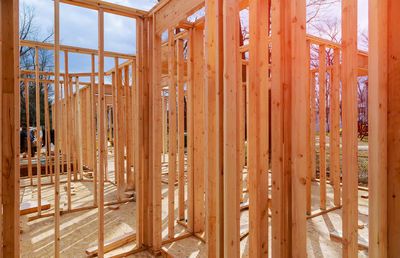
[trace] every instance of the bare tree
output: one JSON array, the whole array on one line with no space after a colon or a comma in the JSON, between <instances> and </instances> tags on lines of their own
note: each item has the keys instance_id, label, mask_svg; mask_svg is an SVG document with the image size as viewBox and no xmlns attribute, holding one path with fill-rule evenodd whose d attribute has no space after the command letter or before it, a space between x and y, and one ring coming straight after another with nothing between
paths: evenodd
<instances>
[{"instance_id":1,"label":"bare tree","mask_svg":"<svg viewBox=\"0 0 400 258\"><path fill-rule=\"evenodd\" d=\"M35 8L29 5L24 4L20 10L20 40L29 40L43 42L48 42L52 39L54 34L52 30L43 35L42 31L36 22L36 17ZM21 115L21 126L26 127L25 88L28 85L29 103L29 107L30 125L36 125L36 105L35 101L36 87L32 82L27 85L22 81L20 84L20 99L21 107L20 105ZM20 51L20 64L21 70L35 70L35 48L20 46L19 53ZM39 49L39 71L53 71L54 67L53 60L53 52L49 50ZM41 118L41 124L44 124L44 87L47 87L49 97L53 98L53 87L47 84L40 83L39 88L40 86ZM25 78L34 78L34 76L27 74ZM42 75L41 78L45 78Z\"/></svg>"}]
</instances>

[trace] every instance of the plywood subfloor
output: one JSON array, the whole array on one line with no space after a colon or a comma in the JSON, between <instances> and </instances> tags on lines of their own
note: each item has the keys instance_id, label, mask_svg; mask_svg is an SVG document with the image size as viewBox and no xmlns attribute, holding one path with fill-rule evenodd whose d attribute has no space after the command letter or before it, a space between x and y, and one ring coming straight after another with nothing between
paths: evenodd
<instances>
[{"instance_id":1,"label":"plywood subfloor","mask_svg":"<svg viewBox=\"0 0 400 258\"><path fill-rule=\"evenodd\" d=\"M86 257L85 250L90 247L97 245L97 208L63 215L60 222L61 236L61 257ZM309 257L341 257L341 244L330 240L329 232L333 230L341 231L341 210L336 210L327 214L313 218L307 221L307 249ZM21 257L54 257L54 217L48 217L28 222L28 217L37 214L21 215ZM130 232L135 231L135 220L136 206L135 202L129 202L121 205L116 211L105 208L105 240L111 239ZM170 244L165 245L170 253L178 257L206 257L206 245L193 236ZM76 194L72 198L73 208L84 207L93 205L93 182L74 182ZM368 200L360 197L368 194L360 190L359 195L359 225L363 224L365 228L359 230L359 236L365 240L368 240ZM167 227L168 189L166 184L162 184L162 196L163 239L167 239ZM42 186L42 198L50 202L51 208L42 213L54 212L54 185ZM26 187L21 189L21 201L35 200L37 193L36 187ZM116 200L116 187L108 182L105 186L105 202ZM312 202L313 210L318 210L319 200L319 183L312 183ZM128 251L135 247L135 243L133 242L106 254L109 256ZM242 211L241 216L241 233L246 232L248 228L248 211ZM241 241L241 257L248 257L248 237ZM328 184L327 189L327 204L328 208L333 206L333 188ZM113 180L113 159L111 156L108 163L110 180ZM185 232L185 228L177 224L174 232L178 235ZM142 252L129 257L151 257L150 253ZM368 251L359 251L359 257L368 257ZM178 187L175 188L175 204L177 204ZM64 184L61 184L61 196L65 195ZM164 163L162 172L167 172L167 168ZM167 175L162 178L168 180ZM65 175L61 178L66 180ZM247 194L244 199L247 201ZM46 182L46 178L41 181Z\"/></svg>"}]
</instances>

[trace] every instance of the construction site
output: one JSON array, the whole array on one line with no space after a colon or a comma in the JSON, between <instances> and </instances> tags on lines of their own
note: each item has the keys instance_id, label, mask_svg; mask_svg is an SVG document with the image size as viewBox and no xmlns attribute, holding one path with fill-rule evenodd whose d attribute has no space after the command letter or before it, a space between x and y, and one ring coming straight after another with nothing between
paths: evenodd
<instances>
[{"instance_id":1,"label":"construction site","mask_svg":"<svg viewBox=\"0 0 400 258\"><path fill-rule=\"evenodd\" d=\"M310 18L318 0L160 0L143 9L121 4L132 1L68 0L39 0L51 5L51 11L38 19L51 18L51 35L45 40L34 40L23 33L29 26L19 0L1 0L0 5L0 88L1 154L0 201L0 257L300 257L400 257L400 14L400 0L335 0L339 17L337 36L328 38L311 33ZM89 28L98 36L90 38L96 48L64 43L81 37L63 32L65 12L72 16L70 7L90 12L96 28ZM120 40L109 36L110 29L133 39L132 51L110 51L108 42ZM359 19L360 2L368 5L367 20L366 47L360 47ZM129 22L129 32L117 30L117 25L109 22L110 15L121 17ZM87 69L77 64L76 56L87 59ZM52 65L45 69L44 61ZM26 66L27 57L33 60Z\"/></svg>"}]
</instances>

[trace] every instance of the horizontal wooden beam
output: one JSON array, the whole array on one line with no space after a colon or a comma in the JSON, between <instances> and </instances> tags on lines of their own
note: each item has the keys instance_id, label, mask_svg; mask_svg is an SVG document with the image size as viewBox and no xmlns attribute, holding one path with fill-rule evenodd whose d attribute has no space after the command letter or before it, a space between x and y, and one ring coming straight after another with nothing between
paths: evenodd
<instances>
[{"instance_id":1,"label":"horizontal wooden beam","mask_svg":"<svg viewBox=\"0 0 400 258\"><path fill-rule=\"evenodd\" d=\"M59 1L63 3L72 5L86 8L95 10L99 10L99 8L103 8L104 12L111 13L127 17L134 18L144 17L148 15L148 12L143 10L133 8L116 4L104 1L96 0L61 0Z\"/></svg>"},{"instance_id":2,"label":"horizontal wooden beam","mask_svg":"<svg viewBox=\"0 0 400 258\"><path fill-rule=\"evenodd\" d=\"M169 0L167 5L165 4L157 10L152 12L157 16L155 27L156 27L156 33L161 33L168 29L168 28L175 27L182 21L186 20L188 16L189 16L204 6L204 0L187 0L183 1L177 0Z\"/></svg>"},{"instance_id":3,"label":"horizontal wooden beam","mask_svg":"<svg viewBox=\"0 0 400 258\"><path fill-rule=\"evenodd\" d=\"M60 45L60 50L62 51L66 51L74 53L87 54L93 54L98 55L98 51L97 49L93 49L78 47L64 45ZM33 48L37 46L38 48L43 49L54 50L55 48L53 43L38 42L34 41L24 40L20 40L20 46L28 47L32 47ZM135 60L137 56L133 55L127 54L108 51L104 51L104 56L109 57L116 57L124 59L131 59Z\"/></svg>"},{"instance_id":4,"label":"horizontal wooden beam","mask_svg":"<svg viewBox=\"0 0 400 258\"><path fill-rule=\"evenodd\" d=\"M105 242L104 247L104 251L105 253L115 249L130 242L131 242L136 239L136 232L133 232L117 237ZM98 250L98 246L96 246L86 250L86 254L89 255L93 255L97 254Z\"/></svg>"}]
</instances>

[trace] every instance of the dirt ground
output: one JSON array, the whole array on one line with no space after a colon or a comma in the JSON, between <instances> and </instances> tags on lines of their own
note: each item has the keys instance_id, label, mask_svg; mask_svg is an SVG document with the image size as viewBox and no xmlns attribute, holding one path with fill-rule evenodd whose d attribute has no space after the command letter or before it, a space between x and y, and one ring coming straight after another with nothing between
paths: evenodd
<instances>
[{"instance_id":1,"label":"dirt ground","mask_svg":"<svg viewBox=\"0 0 400 258\"><path fill-rule=\"evenodd\" d=\"M86 257L85 250L97 245L97 208L86 210L60 216L61 252L61 257ZM334 230L341 232L341 209L307 220L307 251L309 257L341 257L341 243L330 240L329 232ZM49 217L28 221L29 217L36 215L36 213L21 216L21 257L54 257L54 217ZM135 231L135 224L136 202L128 202L121 205L118 210L111 210L105 207L105 218L104 225L106 241L130 232ZM206 257L206 245L194 236L171 243L165 246L171 254L177 257ZM72 208L84 207L93 205L93 182L74 182L75 193L72 197ZM359 239L368 241L368 199L360 197L369 193L359 190L359 225L365 227L359 230ZM162 193L164 197L162 201L163 239L168 239L167 218L168 200L166 184L162 184ZM43 211L43 214L54 212L54 185L42 186L42 198L50 202L51 206L50 210ZM37 192L36 187L28 187L21 188L21 201L36 200ZM319 183L312 183L312 205L313 211L319 211ZM116 187L110 183L105 184L105 202L116 201ZM106 257L129 251L135 247L135 243L133 242L122 247L107 253ZM248 211L246 210L241 213L240 225L241 233L248 231ZM241 257L248 257L248 251L249 245L248 236L241 241ZM327 189L327 208L333 207L333 188L328 184ZM61 208L66 201L65 182L60 186L61 192ZM110 180L113 181L113 158L109 157L108 167ZM185 232L185 228L177 223L175 229L176 236ZM128 257L151 257L150 253L142 252ZM368 252L360 249L358 257L368 257ZM177 204L178 187L175 188L175 204ZM21 179L21 186L29 183L26 179ZM42 178L42 184L47 182L48 178ZM167 173L167 167L163 165L163 171ZM62 176L60 180L66 180L66 176ZM247 193L243 199L247 200ZM162 177L167 181L167 176ZM175 215L177 215L177 205Z\"/></svg>"}]
</instances>

